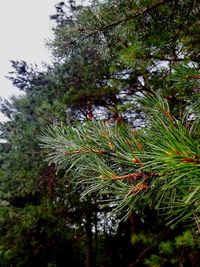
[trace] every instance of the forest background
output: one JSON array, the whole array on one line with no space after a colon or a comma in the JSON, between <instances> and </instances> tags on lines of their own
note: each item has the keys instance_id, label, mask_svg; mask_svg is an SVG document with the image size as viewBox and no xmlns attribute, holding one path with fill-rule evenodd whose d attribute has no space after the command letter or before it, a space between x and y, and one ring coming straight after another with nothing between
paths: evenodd
<instances>
[{"instance_id":1,"label":"forest background","mask_svg":"<svg viewBox=\"0 0 200 267\"><path fill-rule=\"evenodd\" d=\"M87 6L79 5L73 0L57 3L55 14L50 17L56 23L53 28L54 38L47 44L52 50L54 63L41 71L23 61L12 61L13 70L9 75L9 80L24 93L20 96L1 101L1 112L9 119L1 123L0 192L0 267L20 266L62 267L69 266L155 266L199 266L199 215L200 199L199 166L200 162L199 129L200 110L199 87L199 25L200 6L197 1L187 0L160 0L137 1L127 0L93 1Z\"/></svg>"}]
</instances>

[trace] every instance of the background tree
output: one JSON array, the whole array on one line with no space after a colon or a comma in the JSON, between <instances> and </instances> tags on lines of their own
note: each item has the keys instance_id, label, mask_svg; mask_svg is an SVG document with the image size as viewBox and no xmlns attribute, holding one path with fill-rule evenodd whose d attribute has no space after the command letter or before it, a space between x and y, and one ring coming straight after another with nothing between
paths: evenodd
<instances>
[{"instance_id":1,"label":"background tree","mask_svg":"<svg viewBox=\"0 0 200 267\"><path fill-rule=\"evenodd\" d=\"M179 130L183 133L183 141L188 135L176 119L182 117L183 111L188 109L187 101L198 96L199 84L199 68L198 47L195 42L198 35L196 29L198 23L199 5L191 1L156 1L141 2L129 1L110 1L94 6L85 8L76 16L72 28L64 23L55 29L56 42L51 42L56 55L60 57L67 52L72 54L83 46L98 47L98 52L105 58L109 58L109 74L106 80L113 89L113 84L117 85L115 93L116 99L121 94L130 96L130 103L134 103L132 109L136 114L139 104L135 96L148 93L153 94L158 90L162 90L163 95L168 99L169 105L173 113L174 119L170 114L166 103L161 101L158 106L153 117L156 122L151 128L147 140L142 134L142 139L137 140L136 144L126 144L124 138L131 140L131 136L117 130L104 130L105 125L98 126L94 135L94 125L78 127L78 136L71 128L66 131L67 137L64 130L56 129L48 134L55 137L47 140L48 146L55 150L50 158L57 163L62 162L62 167L67 167L68 163L78 162L78 173L81 169L81 179L85 170L87 179L89 170L93 178L88 182L94 184L87 192L99 189L106 190L110 186L112 192L116 188L118 199L122 195L122 207L127 207L128 215L132 210L132 203L137 200L135 194L149 188L143 180L132 189L125 183L115 182L113 186L107 181L97 178L116 177L122 180L125 175L125 170L129 169L127 180L131 178L130 172L131 160L135 160L136 166L141 164L139 156L144 154L136 149L147 146L160 130L160 136L165 137L164 143L156 139L154 146L159 142L167 149L171 141L176 152L168 163L177 163L175 157L180 161L182 156L181 167L190 175L190 171L194 170L194 176L190 176L192 184L197 177L198 162L192 155L198 158L197 146L198 138L197 131L193 137L194 151L188 148L186 158L179 152L180 144L175 144L176 138L181 138ZM184 216L184 220L191 218L198 223L198 217L191 207L191 201L195 201L190 193L191 187L185 187L185 184L181 185L181 179L186 173L179 174L181 171L178 165L171 165L174 171L174 181L179 184L178 192L183 185L185 191L181 197L182 201L177 200L174 191L164 200L169 204L174 196L177 210L170 206L169 210L174 214L177 221L177 216ZM152 256L146 264L161 264L158 256ZM148 176L149 170L143 174L134 174L132 179L141 178L145 180ZM160 162L163 156L158 153L158 162L148 156L159 169ZM173 186L177 184L172 183L164 185L163 193ZM56 137L62 135L62 149ZM154 180L160 180L154 177L154 172L150 172L150 177ZM155 106L156 102L151 100L150 109ZM173 174L166 166L166 175ZM114 170L121 170L122 175L117 175ZM138 154L134 157L133 147L135 147ZM171 126L162 123L168 119ZM127 190L133 190L133 195L127 194ZM65 137L67 145L70 140L71 148L65 145ZM152 147L145 157L153 152ZM177 264L177 260L175 260L169 264ZM84 162L83 169L79 166ZM146 204L150 205L145 196ZM161 176L161 181L164 176L165 171ZM70 138L71 134L76 140ZM182 203L186 201L189 206ZM194 264L192 259L189 264ZM115 136L112 141L111 135ZM171 137L173 131L174 137ZM147 165L151 166L149 161ZM197 190L192 193L196 194ZM156 189L160 188L160 184Z\"/></svg>"},{"instance_id":2,"label":"background tree","mask_svg":"<svg viewBox=\"0 0 200 267\"><path fill-rule=\"evenodd\" d=\"M181 208L189 221L198 221L198 208L189 209L198 198L198 186L190 187L191 183L196 182L195 174L198 170L198 107L198 102L190 112L188 104L198 97L199 87L199 67L198 24L199 4L194 1L174 1L170 0L158 1L116 1L92 1L90 6L76 5L75 1L60 2L56 7L56 14L51 17L55 22L53 40L49 43L54 55L54 64L41 72L34 66L29 66L24 62L12 62L14 70L10 77L14 85L21 89L25 94L21 97L1 102L1 109L10 120L1 124L1 136L5 141L1 143L1 231L0 254L2 266L31 266L32 262L36 262L42 266L65 266L65 264L84 266L138 266L146 264L150 266L176 266L180 263L184 266L198 266L198 239L191 228L186 229L184 222L172 229L164 224L155 211L154 200L142 173L138 175L138 181L118 181L112 185L112 192L108 191L97 199L95 192L89 197L79 197L88 184L82 182L74 189L72 185L78 174L74 172L76 167L81 170L83 161L87 160L80 179L88 178L93 174L95 179L91 180L93 187L109 189L112 183L109 179L96 179L96 174L110 177L116 170L122 176L130 173L131 167L136 173L140 166L139 159L145 162L145 174L156 188L160 186L168 192L168 183L162 184L162 174L166 174L165 181L169 180L166 168L161 175L148 161L148 153L152 152L152 159L156 165L158 160L171 165L174 179L170 186L181 189L181 194L165 195L167 201L179 200L176 208L170 207L169 215L176 219ZM52 164L48 166L43 160L46 152L40 149L38 137L43 129L59 122L67 125L68 134L63 136L63 128L52 130L55 135L53 150L63 143L68 148L68 137L72 141L70 151L62 148L56 153L64 168L68 158L72 164L67 175L61 168L56 176L56 166ZM151 109L144 109L137 98L147 94L154 95L159 89L168 100L169 108L165 100L155 101L153 97L150 102ZM116 200L123 200L128 189L135 190L136 197L128 196L122 204L117 216L111 216L110 212ZM184 175L189 168L194 171L187 185L181 183L181 176L177 178L177 172L183 170ZM126 206L128 214L128 222L118 224L118 220ZM87 144L89 148L94 144L95 150L82 155L80 147ZM127 126L123 126L122 121L126 121L137 129L134 136L128 136L132 130ZM75 129L77 120L82 122L78 129L84 134L73 139L78 134ZM97 125L84 123L89 120L104 120ZM180 122L186 109L188 116L187 123ZM108 205L102 204L102 198L107 201L112 197L112 204ZM155 124L151 123L147 114L156 119ZM159 193L160 207L165 204ZM147 131L137 130L146 124ZM180 168L176 169L177 163L182 160ZM180 145L177 141L177 136L182 140ZM92 157L89 166L87 156ZM160 135L165 136L166 140L160 139ZM154 149L157 142L161 146ZM131 209L134 202L136 210ZM87 132L87 139L82 140ZM164 147L168 154L163 154ZM62 139L55 142L60 135ZM176 155L177 150L182 154ZM107 142L110 137L112 142ZM176 151L171 151L175 146ZM182 153L185 148L187 153ZM75 149L75 153L69 154ZM126 136L129 141L125 142Z\"/></svg>"}]
</instances>

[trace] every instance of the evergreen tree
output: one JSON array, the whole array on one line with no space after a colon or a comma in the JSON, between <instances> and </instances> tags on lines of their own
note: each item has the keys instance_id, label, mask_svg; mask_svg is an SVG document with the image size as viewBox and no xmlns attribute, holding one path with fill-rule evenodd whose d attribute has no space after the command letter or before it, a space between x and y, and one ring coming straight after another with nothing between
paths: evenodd
<instances>
[{"instance_id":1,"label":"evergreen tree","mask_svg":"<svg viewBox=\"0 0 200 267\"><path fill-rule=\"evenodd\" d=\"M124 97L128 97L134 117L126 117L137 129L133 129L117 120L117 125L107 122L77 124L73 127L57 126L50 128L42 139L45 147L50 150L48 160L55 163L59 168L73 171L75 182L88 185L84 195L95 192L102 196L112 195L109 205L117 204L116 212L126 219L135 214L139 214L140 220L144 221L144 225L148 225L149 217L157 211L156 219L164 220L167 225L160 228L159 223L153 225L159 229L158 239L163 238L163 242L154 242L151 238L155 233L152 228L150 234L143 232L133 234L133 244L138 244L146 247L136 260L135 264L144 259L146 251L149 258L143 261L150 266L176 266L180 264L187 266L197 266L198 262L198 250L199 237L194 235L193 226L199 233L198 186L199 164L198 104L199 76L198 17L200 8L199 4L193 1L164 1L106 1L90 7L83 8L75 14L71 25L64 22L55 29L55 40L51 44L57 56L61 58L65 55L72 55L84 47L95 48L101 56L109 62L108 76L101 78L114 89L116 97L124 104ZM188 254L181 258L179 252L180 246L184 246ZM119 118L119 110L127 110L127 106L119 108L119 102L114 106ZM132 120L136 118L137 111L140 110L140 123ZM162 91L162 97L155 91ZM147 247L149 241L154 244ZM196 241L191 246L191 239ZM196 105L190 105L194 100ZM161 262L161 256L166 258ZM174 255L171 260L169 255Z\"/></svg>"},{"instance_id":2,"label":"evergreen tree","mask_svg":"<svg viewBox=\"0 0 200 267\"><path fill-rule=\"evenodd\" d=\"M12 62L15 69L12 73L10 78L25 94L19 97L14 97L9 101L2 101L1 106L1 111L8 117L8 121L1 123L1 171L0 178L1 220L1 238L0 245L2 266L35 266L36 262L39 266L48 266L48 264L53 263L63 266L66 262L72 262L76 258L77 265L84 265L84 247L79 243L77 238L80 238L85 244L85 231L82 225L84 216L84 205L81 204L78 198L78 192L74 193L71 189L71 184L63 173L56 177L54 164L49 166L43 161L44 153L39 147L39 142L38 138L41 128L51 124L58 119L66 122L66 115L62 101L65 89L62 83L62 80L57 78L57 71L53 72L49 67L46 72L39 72L32 67L28 67L25 62ZM77 250L81 251L80 256L74 256Z\"/></svg>"},{"instance_id":3,"label":"evergreen tree","mask_svg":"<svg viewBox=\"0 0 200 267\"><path fill-rule=\"evenodd\" d=\"M1 226L0 257L2 266L32 266L33 262L41 266L57 265L61 267L67 264L71 266L145 266L198 266L199 233L199 187L198 183L199 165L199 47L198 37L199 25L198 19L200 6L196 1L188 0L114 1L92 1L91 5L76 5L75 1L60 2L56 7L56 14L51 17L56 23L54 29L54 38L49 44L54 54L54 64L42 72L24 62L12 62L14 70L10 77L14 85L24 91L24 96L1 102L1 110L10 119L1 125L1 136L6 142L1 143L1 169L0 178ZM43 160L47 152L40 149L38 137L43 129L47 133L43 138L43 144L49 151L49 167ZM119 223L119 218L124 218L125 223ZM114 210L116 215L111 215L110 210ZM78 183L74 189L74 181Z\"/></svg>"}]
</instances>

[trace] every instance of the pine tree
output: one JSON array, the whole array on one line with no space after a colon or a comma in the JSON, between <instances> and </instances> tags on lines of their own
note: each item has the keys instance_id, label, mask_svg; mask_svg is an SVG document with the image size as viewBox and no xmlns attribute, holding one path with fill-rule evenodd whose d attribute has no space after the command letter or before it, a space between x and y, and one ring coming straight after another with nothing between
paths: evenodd
<instances>
[{"instance_id":1,"label":"pine tree","mask_svg":"<svg viewBox=\"0 0 200 267\"><path fill-rule=\"evenodd\" d=\"M56 6L57 14L51 17L56 21L54 29L54 38L49 45L53 49L55 61L53 66L42 72L23 62L12 62L15 69L11 81L23 91L26 95L1 104L1 109L10 119L1 125L1 137L8 142L1 144L1 228L0 255L3 266L31 266L32 262L39 265L56 264L60 266L71 264L84 265L84 249L87 253L86 266L95 266L124 266L145 264L149 266L198 266L199 246L199 204L199 72L199 4L195 1L178 0L114 1L93 1L91 6L76 6L74 1L61 2ZM42 161L47 151L39 149L38 136L44 127L43 145L49 152L49 166ZM71 258L75 253L77 259L76 264ZM77 257L77 250L81 250L81 256ZM119 218L127 222L119 224ZM116 215L110 215L110 210L114 211Z\"/></svg>"},{"instance_id":2,"label":"pine tree","mask_svg":"<svg viewBox=\"0 0 200 267\"><path fill-rule=\"evenodd\" d=\"M130 84L135 79L134 89L131 94L135 107L134 111L136 114L138 107L143 113L143 123L140 128L146 125L147 130L136 130L135 137L138 143L132 140L129 127L121 126L111 127L101 122L95 126L91 123L79 125L78 129L70 128L66 130L67 136L62 128L54 129L48 133L56 138L47 138L47 144L55 151L51 159L62 167L66 167L70 160L72 165L80 158L78 167L82 176L84 172L80 167L88 162L88 170L86 167L86 174L90 170L92 174L100 166L99 172L95 175L102 177L115 177L119 178L124 176L127 169L121 166L125 162L128 166L135 161L136 167L136 176L126 178L134 180L133 185L139 179L140 183L132 190L146 191L149 185L145 182L140 185L141 179L160 180L157 176L166 177L171 174L171 170L166 168L162 175L158 174L156 170L160 168L162 156L155 149L155 155L158 154L158 160L150 156L157 143L161 146L156 148L161 152L165 151L168 160L172 157L168 163L177 173L173 174L177 182L188 172L187 165L196 178L194 167L198 166L198 119L198 115L193 115L194 111L190 108L188 103L195 100L195 109L198 105L199 76L198 63L198 47L196 43L198 33L195 27L198 23L199 5L191 1L169 1L150 1L146 2L140 1L111 1L84 8L78 13L74 15L73 26L69 27L68 23L64 23L55 30L55 41L52 45L59 55L70 53L72 55L81 50L80 45L86 48L96 48L100 55L110 60L109 76L111 69L123 75L124 71L129 70L125 81ZM114 77L114 82L118 85L114 96L125 91L123 81L121 85ZM66 143L72 145L72 151L66 151L66 160L63 155L66 137ZM142 165L145 157L151 170L150 160L154 164L151 172ZM181 217L186 213L188 217L195 217L196 212L188 214L183 207L183 213L178 213ZM90 152L95 154L93 161L89 164L87 156ZM190 203L190 196L197 193L192 189L188 196L183 198ZM101 182L97 184L97 189L100 185L106 188L107 181L104 185L104 179L100 179ZM158 89L167 98L168 102L157 93ZM122 162L114 162L118 152ZM132 199L136 200L133 193L129 197L125 197L126 201ZM118 194L127 194L127 190L131 190L132 183L127 189ZM176 158L181 161L180 166L173 167L173 163L177 165ZM118 175L115 170L122 168L122 175ZM170 181L170 191L175 184ZM138 98L145 102L145 109ZM125 139L130 140L131 145L126 144ZM122 143L113 144L112 135L115 141ZM131 147L136 150L135 158ZM158 203L162 202L160 194L155 194L160 197ZM103 128L105 128L105 138L103 138ZM108 156L108 161L100 159ZM170 212L175 212L173 208L169 208ZM140 169L145 172L137 174ZM158 137L165 137L163 141ZM153 185L157 189L161 186ZM97 127L94 133L93 127ZM141 96L150 95L145 98ZM195 130L194 134L190 128ZM106 82L110 82L109 77ZM107 164L111 162L111 167ZM182 169L186 171L181 173ZM164 198L166 202L171 203ZM176 206L180 208L177 202ZM151 139L153 143L151 147ZM129 171L127 175L131 175Z\"/></svg>"},{"instance_id":3,"label":"pine tree","mask_svg":"<svg viewBox=\"0 0 200 267\"><path fill-rule=\"evenodd\" d=\"M132 243L141 246L145 246L144 250L135 261L135 265L141 261L150 266L177 266L177 264L196 266L198 261L199 225L199 187L198 183L199 169L199 69L198 20L200 5L194 1L175 1L105 1L91 7L84 8L75 15L72 27L65 23L55 29L55 40L51 44L57 56L72 55L83 48L94 48L105 59L109 62L108 75L101 78L114 89L117 99L121 94L122 108L117 103L116 108L134 128L119 120L114 121L106 119L102 121L77 124L72 127L54 125L47 130L42 138L43 145L49 152L48 161L55 163L58 169L64 169L73 173L73 178L76 183L86 186L83 196L96 192L101 201L103 196L107 202L109 197L109 206L114 206L115 213L125 219L137 214L146 226L145 231L140 230L132 235ZM127 108L124 104L124 96L128 96L128 110L135 115L131 118L127 113L123 113ZM188 254L182 257L179 252L180 247ZM153 213L158 223L149 220ZM133 121L139 113L139 121ZM193 256L189 258L188 250ZM155 231L159 232L157 237ZM158 239L163 242L154 241Z\"/></svg>"}]
</instances>

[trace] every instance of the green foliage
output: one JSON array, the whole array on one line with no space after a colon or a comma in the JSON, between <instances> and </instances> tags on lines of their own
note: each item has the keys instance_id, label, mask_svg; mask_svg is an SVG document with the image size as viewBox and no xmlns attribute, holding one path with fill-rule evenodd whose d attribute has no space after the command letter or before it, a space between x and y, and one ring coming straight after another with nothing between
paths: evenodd
<instances>
[{"instance_id":1,"label":"green foliage","mask_svg":"<svg viewBox=\"0 0 200 267\"><path fill-rule=\"evenodd\" d=\"M145 264L149 266L197 266L199 243L198 236L195 232L199 232L199 127L200 123L199 96L199 6L196 1L152 0L145 1L114 0L110 1L92 1L91 5L76 5L75 1L60 2L56 6L57 13L50 18L55 19L53 40L49 43L54 55L54 64L41 72L34 66L28 66L26 62L12 61L14 69L8 78L25 94L18 98L14 97L9 101L1 101L1 111L8 117L8 121L0 125L1 138L5 140L0 144L0 202L1 206L0 233L0 261L3 266L32 266L33 262L39 266L95 266L124 266ZM38 138L41 132L44 128L43 145L48 151L40 149ZM50 165L43 161L49 151ZM119 218L126 219L126 223L119 224ZM116 216L109 213L114 209Z\"/></svg>"},{"instance_id":2,"label":"green foliage","mask_svg":"<svg viewBox=\"0 0 200 267\"><path fill-rule=\"evenodd\" d=\"M62 211L63 213L62 207L58 207L54 206L50 203L43 203L39 206L27 205L23 210L10 208L3 211L1 215L3 218L1 232L1 263L4 266L8 266L13 263L16 266L34 266L36 263L40 266L47 266L47 262L54 262L59 253L61 258L62 256L63 263L75 261L74 258L74 254L78 248L80 250L80 245L72 236L76 235L75 230L74 233L67 223L67 218L63 216ZM81 254L79 260L77 257L77 264L81 264L80 258L84 256ZM7 233L5 228L6 224L9 227ZM58 216L60 220L56 220ZM9 244L9 248L5 245Z\"/></svg>"},{"instance_id":3,"label":"green foliage","mask_svg":"<svg viewBox=\"0 0 200 267\"><path fill-rule=\"evenodd\" d=\"M181 64L176 67L174 67L175 72L174 73L171 78L171 79L174 83L174 86L178 89L180 89L177 91L181 93L181 90L194 90L194 91L198 90L200 86L199 84L199 80L200 74L197 68L194 67L196 66L181 65Z\"/></svg>"},{"instance_id":4,"label":"green foliage","mask_svg":"<svg viewBox=\"0 0 200 267\"><path fill-rule=\"evenodd\" d=\"M82 124L75 127L55 126L49 129L42 139L45 148L50 149L48 160L56 164L60 168L68 170L73 169L77 181L79 177L89 184L87 192L100 191L100 193L105 193L110 192L117 196L117 202L120 202L119 207L126 210L126 216L129 216L137 203L144 203L144 196L146 200L145 203L153 205L167 216L167 220L169 224L176 225L179 221L183 222L188 220L196 222L198 227L199 209L199 187L198 183L199 169L199 145L194 136L192 137L187 125L176 119L171 114L166 100L157 95L157 97L152 97L142 98L141 102L145 106L145 110L148 116L148 128L134 131L127 125L119 125L113 126L107 125L103 122Z\"/></svg>"}]
</instances>

